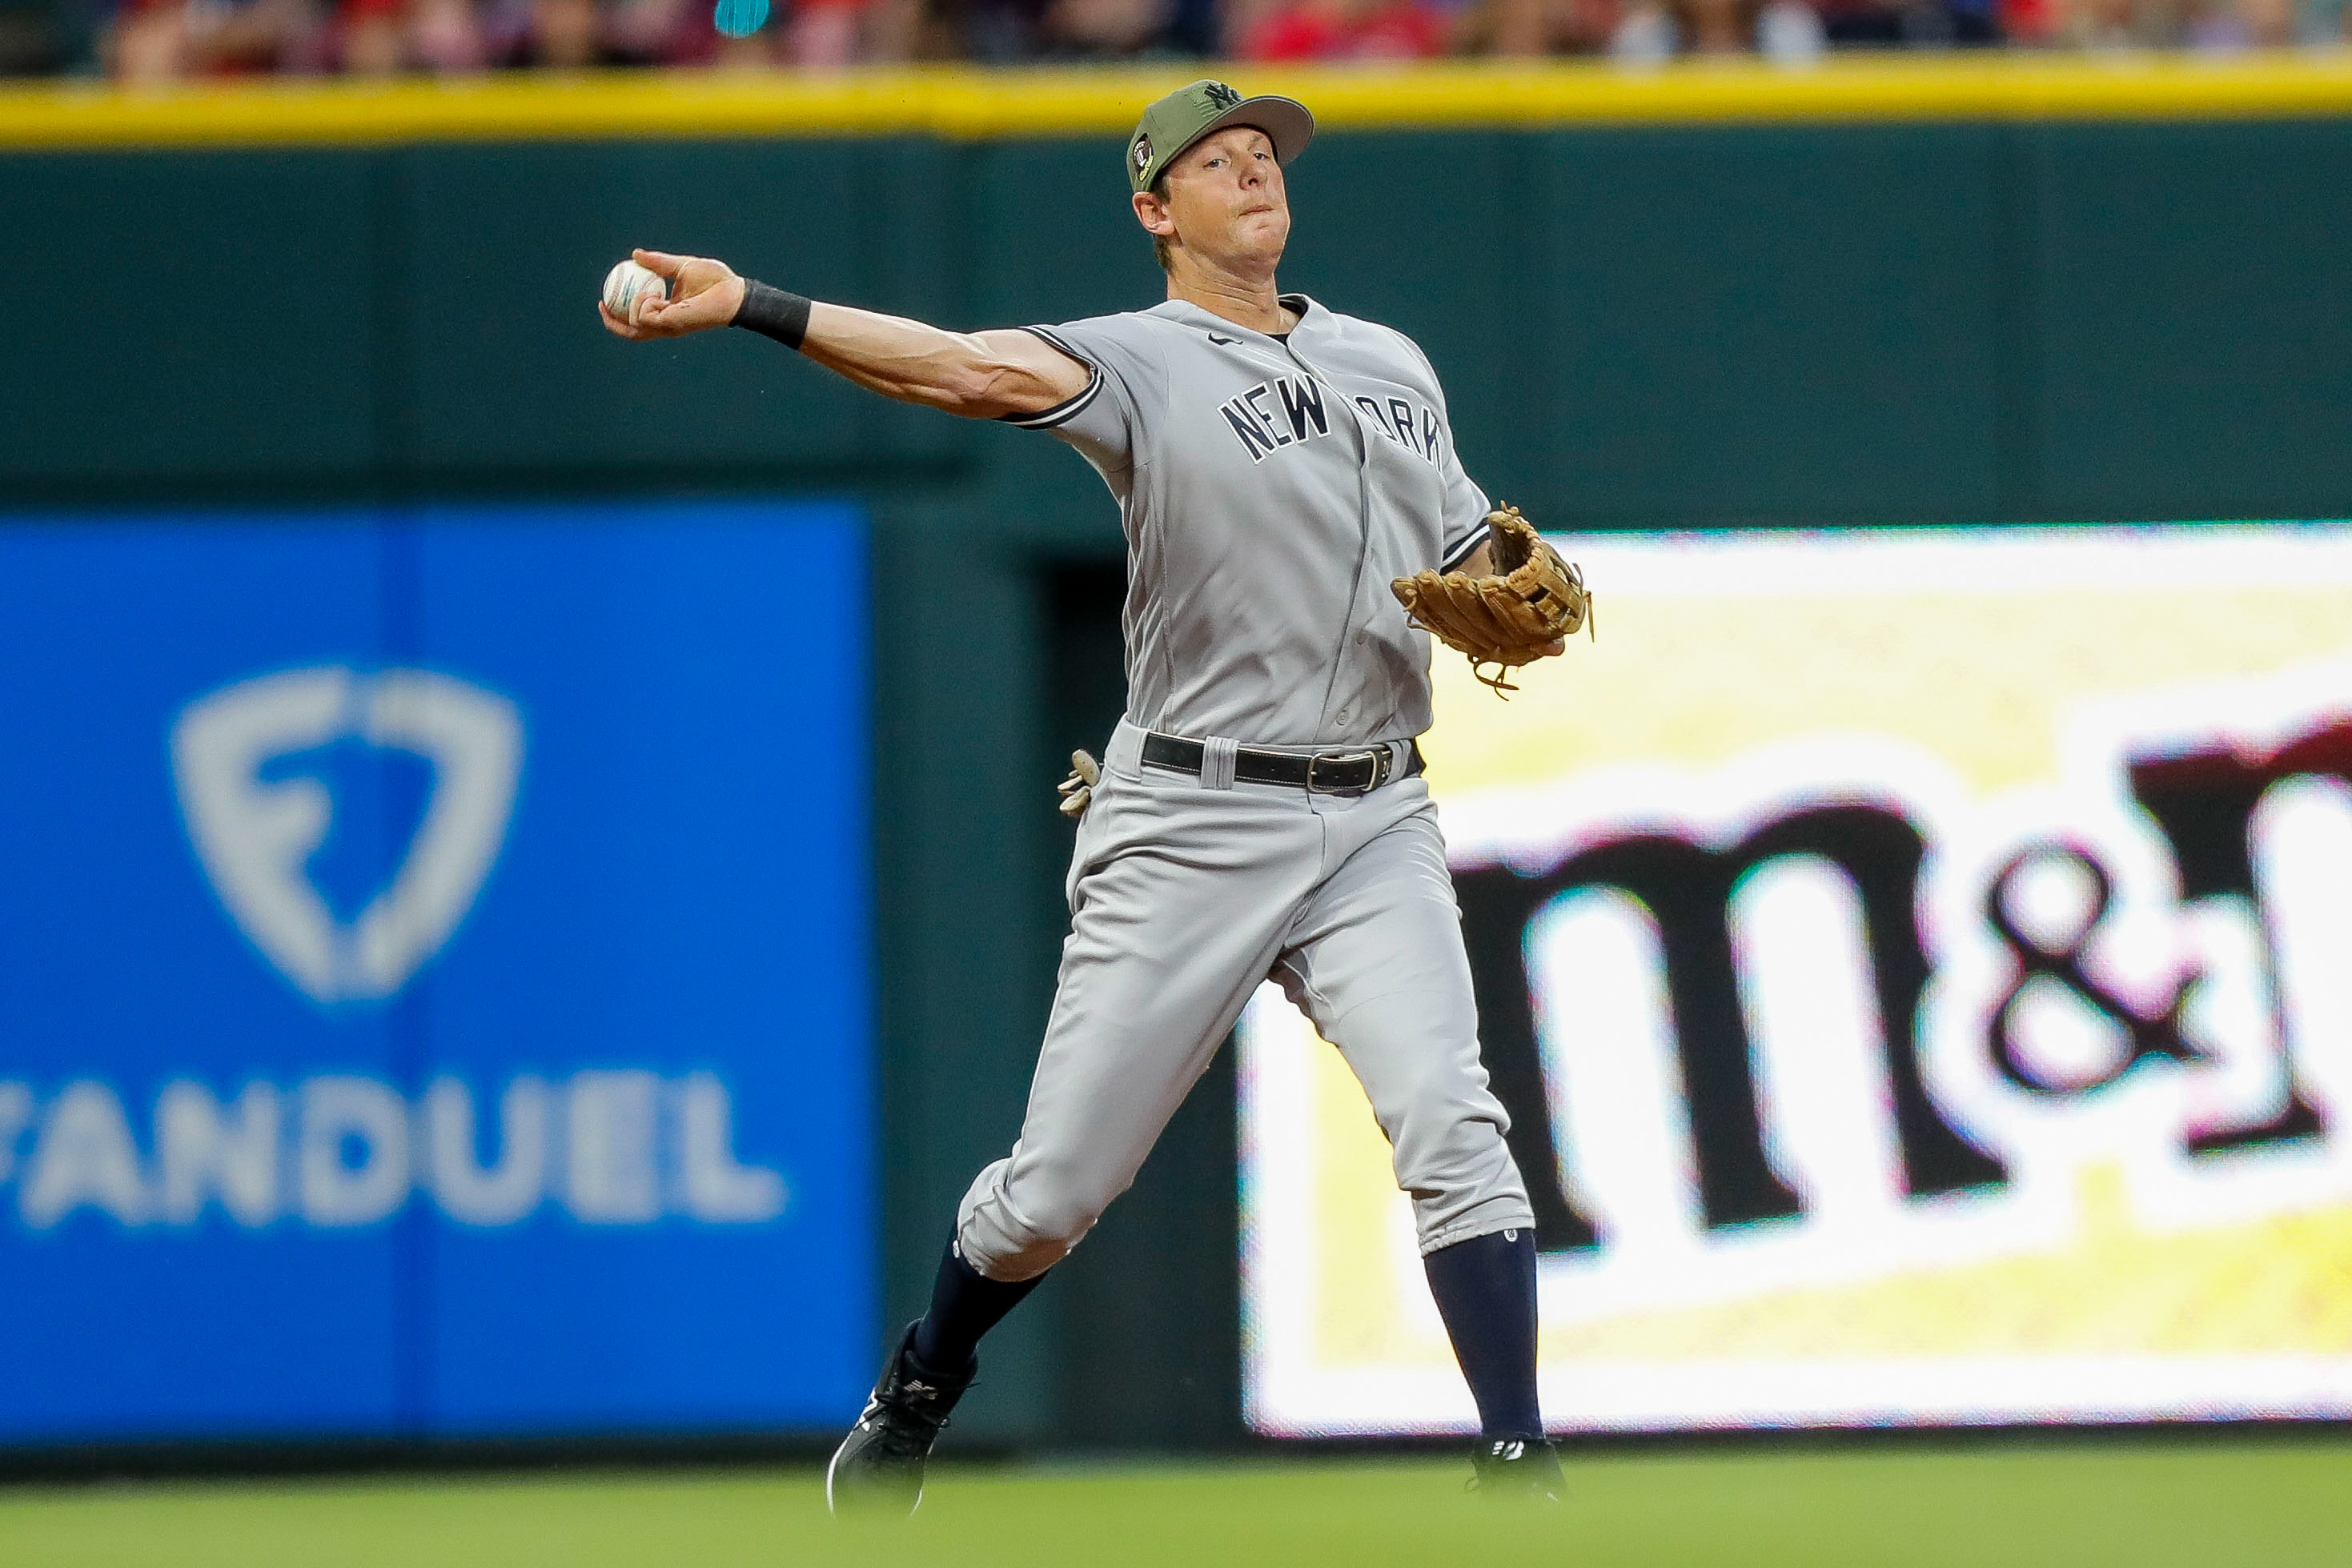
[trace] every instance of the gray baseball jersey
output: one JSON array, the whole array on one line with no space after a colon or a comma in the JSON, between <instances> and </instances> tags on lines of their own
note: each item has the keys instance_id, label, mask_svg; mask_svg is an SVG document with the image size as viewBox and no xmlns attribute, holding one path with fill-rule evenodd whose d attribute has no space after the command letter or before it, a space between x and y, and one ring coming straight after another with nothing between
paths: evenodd
<instances>
[{"instance_id":1,"label":"gray baseball jersey","mask_svg":"<svg viewBox=\"0 0 2352 1568\"><path fill-rule=\"evenodd\" d=\"M1145 727L1190 737L1220 736L1250 745L1342 747L1416 737L1431 724L1428 635L1411 628L1389 585L1395 577L1455 565L1484 539L1487 497L1464 475L1435 373L1417 346L1394 329L1326 310L1301 294L1282 301L1301 314L1286 341L1242 328L1186 302L1030 329L1093 369L1087 389L1058 407L1013 423L1051 431L1087 457L1122 504L1130 565L1126 622L1129 716Z\"/></svg>"},{"instance_id":2,"label":"gray baseball jersey","mask_svg":"<svg viewBox=\"0 0 2352 1568\"><path fill-rule=\"evenodd\" d=\"M1508 1122L1480 1063L1469 970L1435 810L1418 776L1351 797L1236 780L1229 766L1187 774L1142 761L1149 729L1213 743L1331 749L1403 741L1429 726L1428 638L1410 628L1388 585L1394 577L1461 561L1483 539L1486 498L1463 476L1429 361L1404 336L1287 296L1301 319L1285 342L1183 304L1032 329L1093 370L1086 389L1058 407L1014 423L1052 431L1087 456L1122 504L1129 551L1129 704L1080 825L1067 884L1073 924L1019 1141L971 1184L959 1213L958 1246L984 1275L1019 1281L1054 1265L1125 1188L1256 987L1273 977L1341 1051L1367 1090L1425 1250L1533 1222L1525 1189L1504 1142Z\"/></svg>"}]
</instances>

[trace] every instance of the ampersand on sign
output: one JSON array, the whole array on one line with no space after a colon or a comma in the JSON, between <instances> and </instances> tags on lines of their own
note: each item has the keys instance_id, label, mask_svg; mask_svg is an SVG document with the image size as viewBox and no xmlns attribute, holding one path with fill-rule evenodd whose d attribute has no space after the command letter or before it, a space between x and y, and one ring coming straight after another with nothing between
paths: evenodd
<instances>
[{"instance_id":1,"label":"ampersand on sign","mask_svg":"<svg viewBox=\"0 0 2352 1568\"><path fill-rule=\"evenodd\" d=\"M2186 1062L2210 1060L2183 1036L2182 1016L2200 977L2193 975L2178 985L2160 1014L2143 1014L2085 971L2084 956L2093 934L2107 915L2113 901L2113 880L2098 860L2070 843L2042 843L2026 847L2011 858L1991 882L1984 904L1985 918L2017 962L2017 977L1990 1021L1990 1045L1994 1061L2008 1081L2034 1093L2089 1092L2118 1082L2143 1060L2159 1058ZM2108 1071L2089 1082L2053 1082L2019 1052L2014 1019L2030 988L2042 979L2052 980L2122 1030L2130 1049ZM2056 927L2025 919L2027 877L2049 868L2070 866L2086 877L2090 898Z\"/></svg>"}]
</instances>

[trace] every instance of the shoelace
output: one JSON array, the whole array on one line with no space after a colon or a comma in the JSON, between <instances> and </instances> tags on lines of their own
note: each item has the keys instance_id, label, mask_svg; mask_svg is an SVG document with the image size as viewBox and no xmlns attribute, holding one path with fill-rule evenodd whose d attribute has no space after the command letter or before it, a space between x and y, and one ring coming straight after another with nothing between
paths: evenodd
<instances>
[{"instance_id":1,"label":"shoelace","mask_svg":"<svg viewBox=\"0 0 2352 1568\"><path fill-rule=\"evenodd\" d=\"M873 1412L866 1417L877 1427L887 1448L912 1454L925 1452L951 1421L950 1416L927 1409L924 1396L902 1386L887 1394L877 1393Z\"/></svg>"}]
</instances>

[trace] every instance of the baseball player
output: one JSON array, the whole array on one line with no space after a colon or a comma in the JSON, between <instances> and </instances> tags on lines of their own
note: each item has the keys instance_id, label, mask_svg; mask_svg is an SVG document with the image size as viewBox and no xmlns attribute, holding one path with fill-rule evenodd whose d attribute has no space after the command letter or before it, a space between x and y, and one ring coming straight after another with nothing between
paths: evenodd
<instances>
[{"instance_id":1,"label":"baseball player","mask_svg":"<svg viewBox=\"0 0 2352 1568\"><path fill-rule=\"evenodd\" d=\"M1132 207L1167 273L1167 300L1146 311L970 335L796 296L740 277L718 260L636 252L670 287L602 319L622 338L655 340L730 324L761 332L882 395L1055 434L1096 467L1121 506L1129 550L1128 706L1097 771L1083 755L1064 807L1079 820L1066 889L1073 919L1024 1124L1010 1154L981 1172L963 1198L927 1313L907 1330L826 1475L831 1506L915 1507L934 1438L976 1373L978 1343L1087 1232L1139 1167L1259 983L1272 977L1341 1052L1367 1092L1412 1207L1430 1285L1482 1419L1472 1479L1483 1490L1556 1498L1560 1472L1538 1410L1533 1218L1479 1054L1471 983L1444 850L1415 738L1432 721L1427 629L1506 667L1558 652L1589 614L1581 583L1514 513L1496 512L1462 469L1435 372L1411 340L1275 286L1290 225L1283 168L1308 144L1314 120L1302 104L1200 80L1150 105L1126 148Z\"/></svg>"}]
</instances>

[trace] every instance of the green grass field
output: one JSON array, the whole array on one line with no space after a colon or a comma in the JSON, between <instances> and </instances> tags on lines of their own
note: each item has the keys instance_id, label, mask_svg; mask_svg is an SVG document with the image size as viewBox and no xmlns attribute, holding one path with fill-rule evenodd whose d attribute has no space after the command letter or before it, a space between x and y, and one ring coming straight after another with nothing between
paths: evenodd
<instances>
[{"instance_id":1,"label":"green grass field","mask_svg":"<svg viewBox=\"0 0 2352 1568\"><path fill-rule=\"evenodd\" d=\"M723 1568L741 1564L936 1564L955 1568L1070 1563L1341 1565L1565 1563L1673 1568L2274 1568L2352 1564L2352 1440L1834 1452L1748 1452L1574 1458L1571 1501L1557 1510L1500 1509L1462 1493L1463 1465L1425 1460L1056 1469L941 1469L915 1521L849 1524L825 1517L814 1471L619 1472L497 1479L122 1485L0 1490L0 1563L11 1568Z\"/></svg>"}]
</instances>

